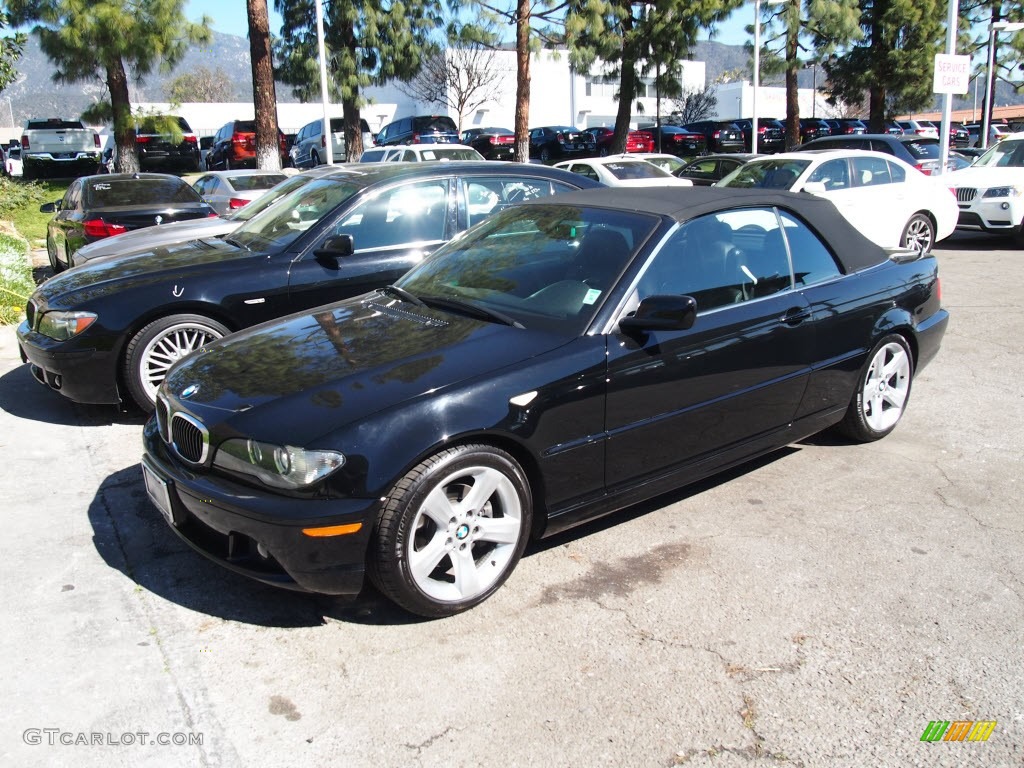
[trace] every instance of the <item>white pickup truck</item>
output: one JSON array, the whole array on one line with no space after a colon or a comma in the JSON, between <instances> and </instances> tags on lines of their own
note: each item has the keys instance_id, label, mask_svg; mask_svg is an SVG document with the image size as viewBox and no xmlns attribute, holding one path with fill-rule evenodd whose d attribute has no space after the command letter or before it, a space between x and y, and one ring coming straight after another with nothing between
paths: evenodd
<instances>
[{"instance_id":1,"label":"white pickup truck","mask_svg":"<svg viewBox=\"0 0 1024 768\"><path fill-rule=\"evenodd\" d=\"M57 118L28 119L21 138L23 174L25 180L53 176L74 176L98 171L102 146L97 132L84 126L80 121Z\"/></svg>"}]
</instances>

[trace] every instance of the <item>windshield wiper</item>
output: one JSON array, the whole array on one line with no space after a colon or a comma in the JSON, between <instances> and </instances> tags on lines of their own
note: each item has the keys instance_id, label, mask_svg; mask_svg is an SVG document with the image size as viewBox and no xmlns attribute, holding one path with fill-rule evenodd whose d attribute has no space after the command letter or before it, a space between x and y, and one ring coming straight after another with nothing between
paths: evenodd
<instances>
[{"instance_id":1,"label":"windshield wiper","mask_svg":"<svg viewBox=\"0 0 1024 768\"><path fill-rule=\"evenodd\" d=\"M405 289L394 285L387 285L380 289L383 292L393 294L402 300L416 305L422 307L427 306L421 299Z\"/></svg>"},{"instance_id":2,"label":"windshield wiper","mask_svg":"<svg viewBox=\"0 0 1024 768\"><path fill-rule=\"evenodd\" d=\"M252 249L245 245L235 238L225 236L221 237L222 241L234 246L248 251Z\"/></svg>"},{"instance_id":3,"label":"windshield wiper","mask_svg":"<svg viewBox=\"0 0 1024 768\"><path fill-rule=\"evenodd\" d=\"M502 312L457 298L434 296L424 296L420 298L424 304L462 312L487 319L493 320L518 329L526 328L520 322Z\"/></svg>"}]
</instances>

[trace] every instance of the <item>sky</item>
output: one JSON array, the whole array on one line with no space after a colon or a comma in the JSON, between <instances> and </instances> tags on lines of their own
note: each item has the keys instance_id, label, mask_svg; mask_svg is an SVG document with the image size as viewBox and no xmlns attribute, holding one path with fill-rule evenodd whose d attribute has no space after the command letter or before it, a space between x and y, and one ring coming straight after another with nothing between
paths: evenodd
<instances>
[{"instance_id":1,"label":"sky","mask_svg":"<svg viewBox=\"0 0 1024 768\"><path fill-rule=\"evenodd\" d=\"M246 0L189 0L186 4L186 14L190 19L197 20L205 13L213 18L213 29L218 32L246 37L248 28ZM734 13L725 23L721 24L714 39L719 42L730 44L742 44L748 40L744 27L752 23L754 14L753 3L748 3ZM279 34L281 23L281 16L273 10L274 0L268 0L268 7L270 11L270 27L272 34Z\"/></svg>"}]
</instances>

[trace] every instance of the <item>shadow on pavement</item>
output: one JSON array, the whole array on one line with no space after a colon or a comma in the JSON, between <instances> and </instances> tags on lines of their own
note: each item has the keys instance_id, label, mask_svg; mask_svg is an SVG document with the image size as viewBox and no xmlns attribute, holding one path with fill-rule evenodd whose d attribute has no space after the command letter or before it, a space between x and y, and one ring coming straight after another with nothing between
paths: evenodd
<instances>
[{"instance_id":1,"label":"shadow on pavement","mask_svg":"<svg viewBox=\"0 0 1024 768\"><path fill-rule=\"evenodd\" d=\"M87 512L94 532L94 545L106 563L149 592L192 611L252 625L286 628L319 626L330 620L369 625L400 625L428 621L403 611L377 593L368 582L362 594L352 600L290 591L261 584L229 571L195 552L171 531L147 496L138 464L110 475L100 487ZM696 495L799 451L792 445L718 475L617 512L528 546L525 558L634 520L660 508Z\"/></svg>"},{"instance_id":2,"label":"shadow on pavement","mask_svg":"<svg viewBox=\"0 0 1024 768\"><path fill-rule=\"evenodd\" d=\"M355 600L308 594L267 586L228 571L192 550L174 534L146 494L139 464L109 475L98 490L88 509L95 547L105 562L151 593L190 610L228 620L261 626L287 628L320 626L329 619L365 625L395 625L417 623L424 620L404 612L369 588Z\"/></svg>"},{"instance_id":3,"label":"shadow on pavement","mask_svg":"<svg viewBox=\"0 0 1024 768\"><path fill-rule=\"evenodd\" d=\"M95 427L113 424L137 424L141 427L147 418L138 411L125 412L115 405L84 405L75 403L50 390L33 378L28 365L23 364L0 376L0 409L17 417L50 424L70 426Z\"/></svg>"},{"instance_id":4,"label":"shadow on pavement","mask_svg":"<svg viewBox=\"0 0 1024 768\"><path fill-rule=\"evenodd\" d=\"M945 251L989 251L994 249L1005 250L1015 250L1020 248L1014 237L1009 235L1001 235L978 232L959 231L936 243L933 250L938 252Z\"/></svg>"}]
</instances>

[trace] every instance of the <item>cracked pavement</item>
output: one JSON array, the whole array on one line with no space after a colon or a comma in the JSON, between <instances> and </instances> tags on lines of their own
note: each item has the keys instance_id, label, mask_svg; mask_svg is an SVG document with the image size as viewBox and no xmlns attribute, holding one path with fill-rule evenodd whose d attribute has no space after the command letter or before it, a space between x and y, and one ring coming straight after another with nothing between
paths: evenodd
<instances>
[{"instance_id":1,"label":"cracked pavement","mask_svg":"<svg viewBox=\"0 0 1024 768\"><path fill-rule=\"evenodd\" d=\"M944 304L953 314L940 356L915 380L907 414L890 438L854 447L822 435L717 478L532 546L507 584L488 603L442 622L415 620L371 594L352 603L279 591L246 581L200 558L174 537L146 498L139 468L141 420L110 409L76 406L38 386L19 362L12 328L0 329L0 481L8 556L0 588L5 619L0 655L7 705L0 716L0 764L14 766L551 766L1004 766L1024 764L1024 683L1020 647L1024 629L1024 520L1021 509L1024 403L1024 256L1007 241L958 235L939 249ZM930 720L997 720L998 725L985 743L920 742ZM202 745L124 744L125 734L202 733ZM103 744L61 744L61 736L98 733Z\"/></svg>"}]
</instances>

